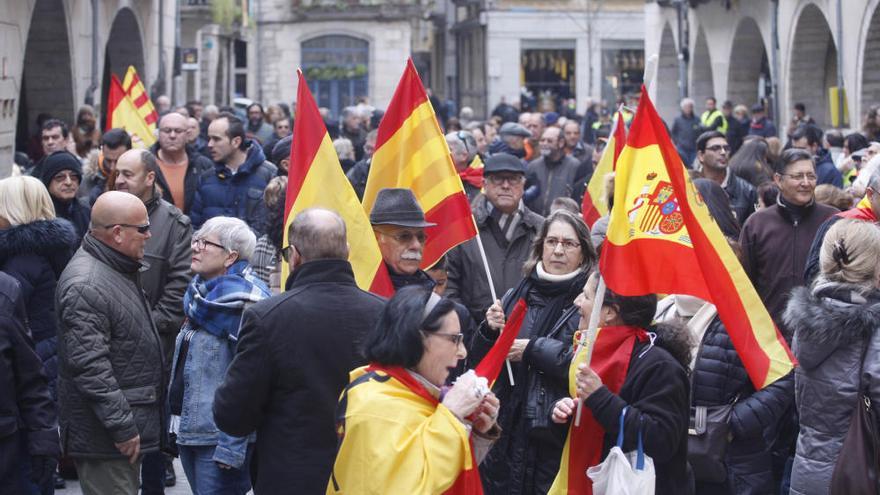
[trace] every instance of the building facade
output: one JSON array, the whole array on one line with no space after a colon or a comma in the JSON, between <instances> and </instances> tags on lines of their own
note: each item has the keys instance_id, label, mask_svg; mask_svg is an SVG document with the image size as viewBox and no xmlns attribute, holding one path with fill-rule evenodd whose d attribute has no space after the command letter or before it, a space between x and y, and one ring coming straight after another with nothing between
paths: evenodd
<instances>
[{"instance_id":1,"label":"building facade","mask_svg":"<svg viewBox=\"0 0 880 495\"><path fill-rule=\"evenodd\" d=\"M662 116L669 121L678 113L679 98L685 93L697 100L697 110L701 112L704 99L709 96L750 106L760 101L765 103L775 120L784 124L791 119L794 103L804 103L808 114L822 127L859 128L864 115L872 105L880 102L880 0L800 0L756 1L698 0L685 5L685 11L678 15L676 1L667 0L645 3L645 52L658 55L658 71L650 90ZM836 118L841 100L844 108L844 121L839 123ZM671 81L680 81L679 73L687 74L683 87ZM833 90L839 87L844 88L845 98ZM778 125L781 134L786 125Z\"/></svg>"},{"instance_id":2,"label":"building facade","mask_svg":"<svg viewBox=\"0 0 880 495\"><path fill-rule=\"evenodd\" d=\"M520 101L523 106L547 111L556 110L564 100L571 99L577 102L577 111L584 112L588 98L601 99L612 105L615 100L638 91L642 81L645 60L644 53L645 19L643 0L620 0L612 2L589 0L534 1L520 0L455 0L456 16L450 30L456 41L455 52L458 64L446 69L453 87L447 89L462 105L472 107L478 115L485 115L503 99L509 103Z\"/></svg>"},{"instance_id":3,"label":"building facade","mask_svg":"<svg viewBox=\"0 0 880 495\"><path fill-rule=\"evenodd\" d=\"M99 109L104 108L111 73L122 77L129 65L135 66L148 90L155 94L168 93L172 80L171 65L174 53L175 0L18 0L0 2L0 143L0 178L9 175L15 149L26 149L30 138L37 132L36 121L39 114L48 114L72 124L78 107L87 102Z\"/></svg>"}]
</instances>

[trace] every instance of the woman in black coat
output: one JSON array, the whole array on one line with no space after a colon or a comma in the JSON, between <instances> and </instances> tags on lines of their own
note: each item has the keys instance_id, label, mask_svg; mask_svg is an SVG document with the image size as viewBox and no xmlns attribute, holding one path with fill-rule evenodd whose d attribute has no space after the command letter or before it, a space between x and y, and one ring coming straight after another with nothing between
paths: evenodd
<instances>
[{"instance_id":1,"label":"woman in black coat","mask_svg":"<svg viewBox=\"0 0 880 495\"><path fill-rule=\"evenodd\" d=\"M512 366L516 386L511 386L506 372L502 372L495 384L494 391L501 403L498 423L504 433L480 466L480 470L486 494L521 494L546 493L557 473L566 433L566 429L549 421L554 402L567 394L572 341L578 322L578 314L574 302L595 262L596 255L589 237L589 230L581 218L566 211L558 210L549 215L534 243L531 255L524 267L525 278L487 311L487 319L474 334L469 351L469 363L475 364L487 353L497 338L507 316L521 297L529 305L523 324L508 356Z\"/></svg>"},{"instance_id":2,"label":"woman in black coat","mask_svg":"<svg viewBox=\"0 0 880 495\"><path fill-rule=\"evenodd\" d=\"M56 218L49 194L41 182L31 177L10 177L0 181L0 268L19 282L30 328L37 352L43 363L54 399L58 369L56 349L57 328L54 304L57 280L70 259L78 244L78 237L72 224L64 219Z\"/></svg>"},{"instance_id":3,"label":"woman in black coat","mask_svg":"<svg viewBox=\"0 0 880 495\"><path fill-rule=\"evenodd\" d=\"M604 432L603 441L585 455L590 467L605 459L616 442L621 415L624 415L624 453L635 450L640 429L645 453L653 459L656 476L656 495L684 495L690 493L691 483L687 470L688 387L686 366L690 359L689 337L683 327L668 324L651 325L657 305L656 295L625 297L606 289L600 315L600 331L591 367L581 363L576 374L577 395ZM597 288L598 275L589 279L576 303L580 309L580 329L587 329ZM570 396L556 402L552 415L553 422L566 424L575 411L576 403ZM617 340L615 353L599 355L599 349L608 348L601 343L609 338ZM624 377L620 377L620 360L627 364ZM601 377L593 368L600 370ZM625 336L635 337L629 341Z\"/></svg>"}]
</instances>

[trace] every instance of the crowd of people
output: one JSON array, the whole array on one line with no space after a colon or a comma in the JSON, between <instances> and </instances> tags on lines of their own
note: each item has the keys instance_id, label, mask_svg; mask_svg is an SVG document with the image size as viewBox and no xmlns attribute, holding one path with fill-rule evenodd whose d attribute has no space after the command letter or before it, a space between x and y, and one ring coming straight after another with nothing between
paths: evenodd
<instances>
[{"instance_id":1,"label":"crowd of people","mask_svg":"<svg viewBox=\"0 0 880 495\"><path fill-rule=\"evenodd\" d=\"M760 103L750 108L708 99L699 118L689 98L669 128L672 139L707 207L800 364L794 373L756 390L713 303L684 294L623 296L607 288L597 311L598 267L608 216L588 226L580 213L584 195L611 132L612 114L591 101L586 114L522 112L504 101L482 122L467 108L440 124L480 235L454 248L432 267L421 267L428 223L418 199L409 189L382 189L368 217L396 294L388 300L358 288L350 262L345 219L322 207L302 211L285 231L284 206L294 127L289 106L218 108L193 102L178 108L159 98L156 144L146 149L121 128L98 132L96 111L83 106L73 126L45 115L13 175L0 183L0 493L50 493L76 475L85 494L158 493L176 482L171 459L178 456L193 493L442 493L547 494L557 475L569 425L581 400L591 438L585 458L594 466L605 458L623 428L624 450L634 450L637 437L655 464L657 494L829 494L856 405L864 398L878 399L876 354L880 351L880 155L880 115L869 113L863 132L822 131L798 104L782 139ZM338 121L321 109L341 165L358 198L365 190L383 111L363 103L343 110ZM510 368L491 387L471 370L489 353L519 300L527 303L523 322L507 356ZM593 362L570 373L574 342L596 312L605 339ZM724 430L710 450L691 448L698 419L722 415ZM603 180L611 209L614 176ZM624 105L621 117L629 124L633 111ZM292 274L282 282L282 259Z\"/></svg>"}]
</instances>

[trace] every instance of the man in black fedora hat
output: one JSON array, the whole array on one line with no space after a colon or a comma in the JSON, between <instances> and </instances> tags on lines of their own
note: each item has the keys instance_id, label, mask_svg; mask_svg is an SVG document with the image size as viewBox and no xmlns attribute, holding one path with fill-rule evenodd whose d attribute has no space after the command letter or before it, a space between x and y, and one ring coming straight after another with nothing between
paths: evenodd
<instances>
[{"instance_id":1,"label":"man in black fedora hat","mask_svg":"<svg viewBox=\"0 0 880 495\"><path fill-rule=\"evenodd\" d=\"M379 191L371 213L370 218L384 262L388 270L394 289L412 285L417 285L432 291L436 282L420 267L426 238L425 228L437 225L426 221L424 213L411 190L402 188L387 188ZM465 335L465 342L469 342L475 325L468 311L463 305L456 303L456 312L459 318L462 331ZM451 371L449 380L454 380L463 370L473 366L466 366L465 362L460 362L457 368Z\"/></svg>"},{"instance_id":2,"label":"man in black fedora hat","mask_svg":"<svg viewBox=\"0 0 880 495\"><path fill-rule=\"evenodd\" d=\"M408 285L419 285L429 289L433 288L433 280L420 267L426 237L425 228L436 225L425 220L424 212L410 189L396 188L387 188L379 191L373 208L370 214L370 220L378 242L383 259L387 267L395 290Z\"/></svg>"}]
</instances>

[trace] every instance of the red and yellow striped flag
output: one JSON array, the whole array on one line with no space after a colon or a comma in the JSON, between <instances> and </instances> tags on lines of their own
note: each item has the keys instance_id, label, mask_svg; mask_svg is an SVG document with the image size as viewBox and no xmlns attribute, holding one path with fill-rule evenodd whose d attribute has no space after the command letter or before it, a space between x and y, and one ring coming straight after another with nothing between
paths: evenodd
<instances>
[{"instance_id":1,"label":"red and yellow striped flag","mask_svg":"<svg viewBox=\"0 0 880 495\"><path fill-rule=\"evenodd\" d=\"M384 188L406 188L411 189L423 210L427 221L438 225L426 229L427 236L421 266L425 268L433 265L451 248L475 236L477 232L468 201L455 168L444 136L441 131L424 87L410 58L383 120L379 125L376 146L363 198L363 207L366 212L371 212L377 193Z\"/></svg>"},{"instance_id":2,"label":"red and yellow striped flag","mask_svg":"<svg viewBox=\"0 0 880 495\"><path fill-rule=\"evenodd\" d=\"M114 128L121 128L127 131L132 137L134 148L146 148L153 145L156 140L155 131L156 127L155 122L151 125L142 117L138 108L126 92L123 85L114 73L111 77L110 86L108 94L106 126L107 130Z\"/></svg>"},{"instance_id":3,"label":"red and yellow striped flag","mask_svg":"<svg viewBox=\"0 0 880 495\"><path fill-rule=\"evenodd\" d=\"M312 207L323 207L337 212L345 221L350 252L349 258L357 283L361 288L386 297L393 294L393 289L370 223L341 167L335 150L312 94L301 71L298 70L297 104L285 208L285 242L289 227L297 213ZM282 287L284 287L290 268L285 261L282 270Z\"/></svg>"},{"instance_id":4,"label":"red and yellow striped flag","mask_svg":"<svg viewBox=\"0 0 880 495\"><path fill-rule=\"evenodd\" d=\"M154 107L134 66L129 66L122 83L122 87L125 94L131 101L137 110L137 114L142 118L151 133L149 147L156 140L155 133L158 121L158 114ZM148 141L144 139L145 144Z\"/></svg>"},{"instance_id":5,"label":"red and yellow striped flag","mask_svg":"<svg viewBox=\"0 0 880 495\"><path fill-rule=\"evenodd\" d=\"M600 270L609 288L622 295L633 296L651 293L686 294L695 296L713 303L755 388L760 389L788 374L796 365L796 361L742 267L694 186L671 141L663 124L643 87L639 106L627 139L626 145L617 162L614 203L606 240L600 257Z\"/></svg>"},{"instance_id":6,"label":"red and yellow striped flag","mask_svg":"<svg viewBox=\"0 0 880 495\"><path fill-rule=\"evenodd\" d=\"M623 114L617 112L614 125L614 131L609 137L605 148L589 182L582 201L582 216L590 229L596 221L608 214L607 194L605 177L615 170L617 161L626 141L626 131Z\"/></svg>"}]
</instances>

